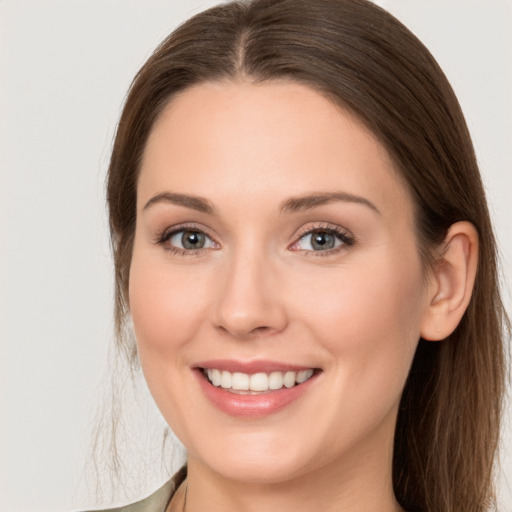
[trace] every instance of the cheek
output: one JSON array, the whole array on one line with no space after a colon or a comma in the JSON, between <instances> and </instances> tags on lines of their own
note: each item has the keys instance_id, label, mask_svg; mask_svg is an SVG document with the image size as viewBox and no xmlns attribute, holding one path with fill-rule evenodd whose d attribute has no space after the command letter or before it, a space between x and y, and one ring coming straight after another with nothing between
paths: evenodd
<instances>
[{"instance_id":1,"label":"cheek","mask_svg":"<svg viewBox=\"0 0 512 512\"><path fill-rule=\"evenodd\" d=\"M204 317L204 311L208 293L201 271L193 274L171 268L165 258L160 254L154 254L150 251L139 250L135 246L130 273L130 282L129 291L130 309L134 325L141 361L148 355L161 355L174 352L177 348L193 338L200 326L200 319Z\"/></svg>"},{"instance_id":2,"label":"cheek","mask_svg":"<svg viewBox=\"0 0 512 512\"><path fill-rule=\"evenodd\" d=\"M333 407L322 407L315 413L311 431L319 424L327 425L325 436L331 439L330 449L343 449L346 439L362 439L367 433L380 431L378 426L385 423L393 430L399 402L419 339L419 326L421 321L423 298L421 269L413 257L409 265L396 264L393 258L382 258L377 262L365 261L365 265L341 268L331 274L329 279L319 279L309 287L310 293L302 297L315 297L315 300L304 300L301 306L303 323L317 342L321 344L326 354L326 376L329 380L330 394L324 399Z\"/></svg>"},{"instance_id":3,"label":"cheek","mask_svg":"<svg viewBox=\"0 0 512 512\"><path fill-rule=\"evenodd\" d=\"M392 253L376 259L360 260L356 266L341 267L324 279L317 278L309 287L310 294L303 295L304 300L297 310L301 310L309 328L331 355L333 365L337 366L344 379L351 377L350 382L371 386L388 385L400 391L406 379L419 338L424 299L421 266L415 252L406 260L398 260Z\"/></svg>"},{"instance_id":4,"label":"cheek","mask_svg":"<svg viewBox=\"0 0 512 512\"><path fill-rule=\"evenodd\" d=\"M190 387L182 385L190 375L188 370L190 362L189 349L190 341L198 338L203 325L201 321L205 316L205 301L210 293L207 286L203 286L205 276L198 272L191 277L190 273L171 267L165 257L135 246L130 271L129 299L140 363L151 394L166 420L181 439L187 440L185 425L191 420L187 419L194 409L190 406L194 400Z\"/></svg>"}]
</instances>

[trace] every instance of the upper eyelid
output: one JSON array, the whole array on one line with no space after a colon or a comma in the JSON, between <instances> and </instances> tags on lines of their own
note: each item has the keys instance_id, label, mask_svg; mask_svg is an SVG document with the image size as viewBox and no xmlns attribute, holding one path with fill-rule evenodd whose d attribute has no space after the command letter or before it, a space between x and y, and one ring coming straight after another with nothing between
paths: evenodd
<instances>
[{"instance_id":1,"label":"upper eyelid","mask_svg":"<svg viewBox=\"0 0 512 512\"><path fill-rule=\"evenodd\" d=\"M178 224L174 226L171 226L165 229L160 233L159 237L163 238L164 237L168 238L173 235L182 231L186 231L188 230L201 232L213 240L215 240L215 236L211 233L209 229L204 226L193 223L184 223L182 224Z\"/></svg>"},{"instance_id":2,"label":"upper eyelid","mask_svg":"<svg viewBox=\"0 0 512 512\"><path fill-rule=\"evenodd\" d=\"M342 233L354 238L353 234L349 229L339 225L327 222L323 222L316 225L306 225L300 228L295 233L294 237L299 238L316 231L327 231L335 233Z\"/></svg>"}]
</instances>

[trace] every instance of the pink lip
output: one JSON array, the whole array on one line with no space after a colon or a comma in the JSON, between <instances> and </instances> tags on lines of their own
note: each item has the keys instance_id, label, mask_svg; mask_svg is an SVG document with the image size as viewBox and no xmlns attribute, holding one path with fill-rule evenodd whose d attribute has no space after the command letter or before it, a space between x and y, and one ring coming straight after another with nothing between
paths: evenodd
<instances>
[{"instance_id":1,"label":"pink lip","mask_svg":"<svg viewBox=\"0 0 512 512\"><path fill-rule=\"evenodd\" d=\"M223 371L247 373L251 375L259 372L268 373L275 371L280 371L284 372L289 371L297 371L309 369L312 366L302 366L266 360L242 361L220 359L218 360L209 360L197 363L193 367L207 369L217 369Z\"/></svg>"},{"instance_id":2,"label":"pink lip","mask_svg":"<svg viewBox=\"0 0 512 512\"><path fill-rule=\"evenodd\" d=\"M209 401L223 412L231 416L250 418L263 417L278 412L304 395L316 382L319 373L315 373L312 377L305 382L296 386L254 395L246 395L234 393L222 388L213 386L205 376L200 368L215 368L230 371L240 371L251 374L260 371L297 371L301 369L307 369L307 367L296 367L288 365L270 365L270 369L267 361L264 367L257 363L253 363L246 365L241 365L232 361L225 361L225 365L218 365L219 361L215 361L215 365L206 364L200 367L196 367L194 372L198 380L201 389Z\"/></svg>"}]
</instances>

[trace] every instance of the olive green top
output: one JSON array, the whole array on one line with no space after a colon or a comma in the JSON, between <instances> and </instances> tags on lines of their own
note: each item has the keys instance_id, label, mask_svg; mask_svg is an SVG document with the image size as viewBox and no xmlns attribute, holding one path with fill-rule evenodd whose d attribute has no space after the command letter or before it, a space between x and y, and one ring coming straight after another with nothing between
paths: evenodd
<instances>
[{"instance_id":1,"label":"olive green top","mask_svg":"<svg viewBox=\"0 0 512 512\"><path fill-rule=\"evenodd\" d=\"M187 473L187 469L184 465L173 477L173 478L166 483L152 494L145 498L132 504L116 508L112 508L89 512L165 512L171 500L181 483L185 480Z\"/></svg>"}]
</instances>

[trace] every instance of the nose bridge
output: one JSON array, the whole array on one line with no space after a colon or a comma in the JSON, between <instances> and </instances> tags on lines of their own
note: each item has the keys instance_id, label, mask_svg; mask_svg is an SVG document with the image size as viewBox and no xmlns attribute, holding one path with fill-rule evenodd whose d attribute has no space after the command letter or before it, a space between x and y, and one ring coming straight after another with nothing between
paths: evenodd
<instances>
[{"instance_id":1,"label":"nose bridge","mask_svg":"<svg viewBox=\"0 0 512 512\"><path fill-rule=\"evenodd\" d=\"M268 334L281 331L287 324L285 305L281 300L281 294L279 288L279 276L276 263L269 254L247 243L233 250L226 260L218 296L216 321L217 327L235 337L240 338L248 337L257 333Z\"/></svg>"}]
</instances>

